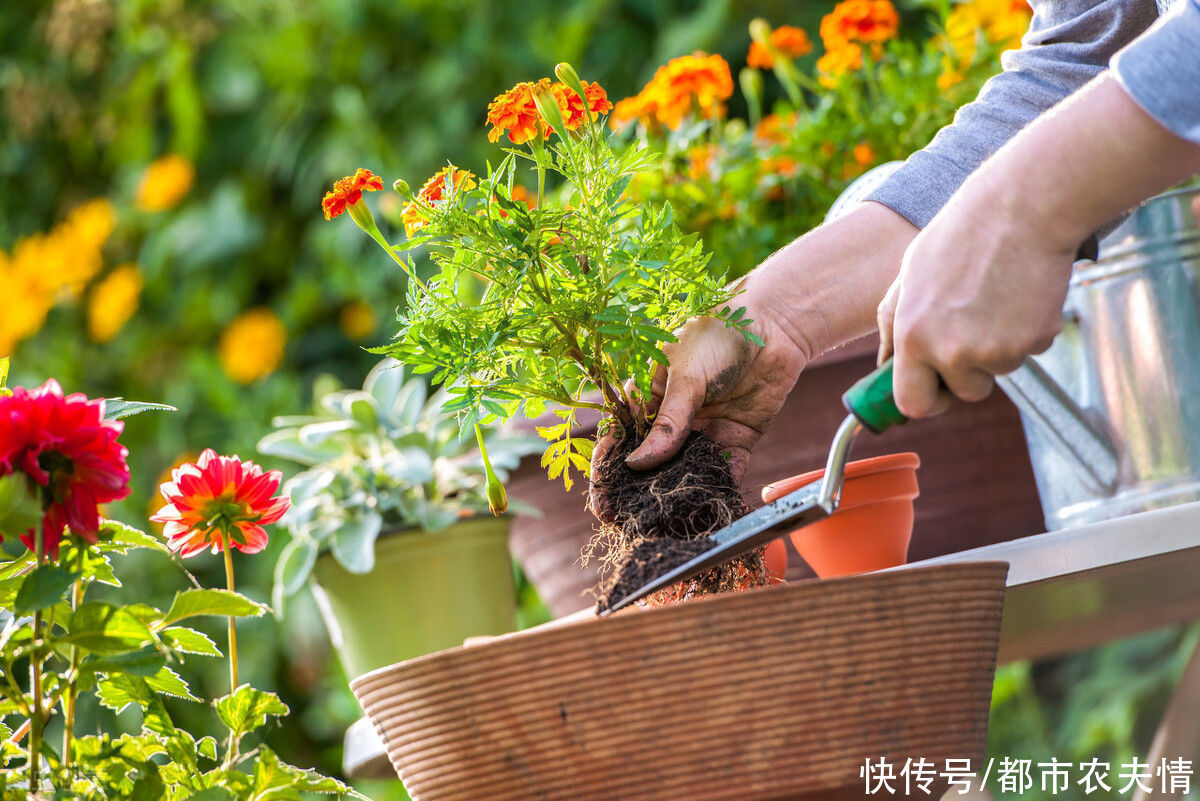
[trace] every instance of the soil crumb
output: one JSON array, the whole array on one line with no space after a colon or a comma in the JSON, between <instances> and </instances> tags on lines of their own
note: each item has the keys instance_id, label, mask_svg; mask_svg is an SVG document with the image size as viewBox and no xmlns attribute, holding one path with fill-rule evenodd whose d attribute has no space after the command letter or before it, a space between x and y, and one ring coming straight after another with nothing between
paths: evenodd
<instances>
[{"instance_id":1,"label":"soil crumb","mask_svg":"<svg viewBox=\"0 0 1200 801\"><path fill-rule=\"evenodd\" d=\"M627 435L596 468L593 483L608 522L603 522L584 552L584 560L597 559L608 572L596 590L598 611L602 611L656 577L692 559L714 544L709 536L750 511L741 496L720 446L703 432L692 432L679 456L654 471L634 471L623 460L638 444L635 436ZM761 548L679 585L652 595L649 602L657 605L678 602L697 595L766 586L767 577Z\"/></svg>"}]
</instances>

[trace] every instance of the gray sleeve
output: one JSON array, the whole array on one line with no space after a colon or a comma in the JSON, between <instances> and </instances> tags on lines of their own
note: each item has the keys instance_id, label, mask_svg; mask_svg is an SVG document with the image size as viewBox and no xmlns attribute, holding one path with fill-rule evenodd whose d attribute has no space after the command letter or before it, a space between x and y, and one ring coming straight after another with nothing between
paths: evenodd
<instances>
[{"instance_id":1,"label":"gray sleeve","mask_svg":"<svg viewBox=\"0 0 1200 801\"><path fill-rule=\"evenodd\" d=\"M1154 0L1033 0L1034 16L1020 49L1009 51L1001 58L1004 71L987 82L975 100L958 111L952 124L941 130L927 147L913 154L897 172L867 198L890 207L918 227L925 227L972 171L1034 118L1078 89L1109 66L1110 59L1152 24L1158 15Z\"/></svg>"},{"instance_id":2,"label":"gray sleeve","mask_svg":"<svg viewBox=\"0 0 1200 801\"><path fill-rule=\"evenodd\" d=\"M1200 144L1200 0L1180 0L1169 13L1152 26L1146 33L1116 55L1112 64L1114 75L1134 101L1163 126L1182 138Z\"/></svg>"}]
</instances>

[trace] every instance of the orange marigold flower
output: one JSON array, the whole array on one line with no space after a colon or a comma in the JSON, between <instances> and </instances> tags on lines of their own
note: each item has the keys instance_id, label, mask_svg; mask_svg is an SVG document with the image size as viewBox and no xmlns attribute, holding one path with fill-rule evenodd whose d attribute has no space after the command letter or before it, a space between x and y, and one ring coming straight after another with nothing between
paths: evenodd
<instances>
[{"instance_id":1,"label":"orange marigold flower","mask_svg":"<svg viewBox=\"0 0 1200 801\"><path fill-rule=\"evenodd\" d=\"M755 129L755 135L760 141L771 143L783 143L787 141L789 134L788 132L796 127L798 117L794 111L784 115L772 113L765 116Z\"/></svg>"},{"instance_id":2,"label":"orange marigold flower","mask_svg":"<svg viewBox=\"0 0 1200 801\"><path fill-rule=\"evenodd\" d=\"M367 169L359 168L354 175L342 178L335 183L332 191L326 193L322 201L322 206L326 220L330 220L344 213L347 209L360 201L364 191L377 191L383 188L382 179Z\"/></svg>"},{"instance_id":3,"label":"orange marigold flower","mask_svg":"<svg viewBox=\"0 0 1200 801\"><path fill-rule=\"evenodd\" d=\"M639 94L622 100L615 105L609 118L609 125L615 129L627 122L636 119L648 119L653 117L653 106L643 94Z\"/></svg>"},{"instance_id":4,"label":"orange marigold flower","mask_svg":"<svg viewBox=\"0 0 1200 801\"><path fill-rule=\"evenodd\" d=\"M817 61L817 69L820 83L827 88L832 88L836 86L840 76L852 71L862 69L862 49L859 45L851 43L844 43L839 46L829 50Z\"/></svg>"},{"instance_id":5,"label":"orange marigold flower","mask_svg":"<svg viewBox=\"0 0 1200 801\"><path fill-rule=\"evenodd\" d=\"M711 164L717 152L717 147L712 144L699 144L694 146L687 151L688 163L688 175L692 180L699 180L710 177L711 173Z\"/></svg>"},{"instance_id":6,"label":"orange marigold flower","mask_svg":"<svg viewBox=\"0 0 1200 801\"><path fill-rule=\"evenodd\" d=\"M457 196L460 192L470 190L476 186L474 173L458 168L454 164L450 164L431 177L417 193L414 201L407 204L402 212L402 218L406 233L410 237L427 223L422 207L435 205L443 202L450 197Z\"/></svg>"},{"instance_id":7,"label":"orange marigold flower","mask_svg":"<svg viewBox=\"0 0 1200 801\"><path fill-rule=\"evenodd\" d=\"M214 554L230 546L246 553L257 553L266 547L268 539L264 526L278 521L290 506L287 497L272 497L279 488L282 477L281 471L266 472L253 462L243 462L236 456L219 456L211 449L206 449L195 463L186 463L172 471L171 480L162 484L159 490L167 503L150 519L163 524L169 547L186 559L210 546Z\"/></svg>"},{"instance_id":8,"label":"orange marigold flower","mask_svg":"<svg viewBox=\"0 0 1200 801\"><path fill-rule=\"evenodd\" d=\"M864 142L855 146L852 151L852 155L857 165L864 168L869 166L875 161L875 155L873 150L868 143Z\"/></svg>"},{"instance_id":9,"label":"orange marigold flower","mask_svg":"<svg viewBox=\"0 0 1200 801\"><path fill-rule=\"evenodd\" d=\"M502 134L506 134L512 143L518 145L528 142L544 134L544 126L534 102L532 91L534 84L530 82L522 82L498 96L488 106L487 123L493 126L487 135L490 142L497 142ZM543 79L544 83L549 83L548 79Z\"/></svg>"},{"instance_id":10,"label":"orange marigold flower","mask_svg":"<svg viewBox=\"0 0 1200 801\"><path fill-rule=\"evenodd\" d=\"M899 15L890 0L844 0L823 18L820 27L820 35L827 51L838 49L837 45L846 43L871 44L880 44L897 36L899 28Z\"/></svg>"},{"instance_id":11,"label":"orange marigold flower","mask_svg":"<svg viewBox=\"0 0 1200 801\"><path fill-rule=\"evenodd\" d=\"M812 51L813 45L807 34L803 29L793 26L780 26L772 31L770 37L770 44L777 51L793 59L806 55ZM774 59L770 51L757 42L752 42L747 58L747 66L762 69L771 69L774 65Z\"/></svg>"},{"instance_id":12,"label":"orange marigold flower","mask_svg":"<svg viewBox=\"0 0 1200 801\"><path fill-rule=\"evenodd\" d=\"M711 55L699 51L673 59L658 69L655 75L641 93L645 104L644 113L652 111L657 121L670 128L676 128L690 111L697 110L704 116L718 116L724 112L723 102L733 94L733 81L728 63L719 55Z\"/></svg>"},{"instance_id":13,"label":"orange marigold flower","mask_svg":"<svg viewBox=\"0 0 1200 801\"><path fill-rule=\"evenodd\" d=\"M510 196L513 201L518 202L522 202L531 210L537 208L537 199L534 193L521 184L514 184Z\"/></svg>"}]
</instances>

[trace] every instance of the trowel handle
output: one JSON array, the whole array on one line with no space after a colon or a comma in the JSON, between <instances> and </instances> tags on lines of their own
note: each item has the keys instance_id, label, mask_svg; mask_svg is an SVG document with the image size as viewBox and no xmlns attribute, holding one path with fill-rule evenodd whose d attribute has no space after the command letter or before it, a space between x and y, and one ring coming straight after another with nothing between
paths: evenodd
<instances>
[{"instance_id":1,"label":"trowel handle","mask_svg":"<svg viewBox=\"0 0 1200 801\"><path fill-rule=\"evenodd\" d=\"M843 404L847 411L851 413L869 430L877 434L881 433L894 425L905 423L907 419L896 406L893 391L893 361L890 357L871 373L854 384L842 397Z\"/></svg>"}]
</instances>

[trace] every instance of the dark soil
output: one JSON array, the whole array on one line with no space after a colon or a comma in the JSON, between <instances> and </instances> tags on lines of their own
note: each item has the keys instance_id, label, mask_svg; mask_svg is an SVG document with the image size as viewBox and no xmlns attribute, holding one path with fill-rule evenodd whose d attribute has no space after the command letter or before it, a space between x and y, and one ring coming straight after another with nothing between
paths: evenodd
<instances>
[{"instance_id":1,"label":"dark soil","mask_svg":"<svg viewBox=\"0 0 1200 801\"><path fill-rule=\"evenodd\" d=\"M685 562L714 545L709 536L749 512L719 445L703 432L693 432L678 457L654 471L634 471L623 460L639 444L636 435L628 435L596 466L592 484L605 518L584 556L599 559L609 571L597 589L598 610L604 610L650 580ZM652 597L658 603L680 601L695 595L765 586L767 581L762 548Z\"/></svg>"}]
</instances>

